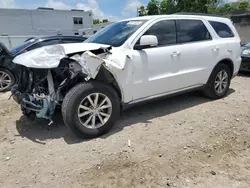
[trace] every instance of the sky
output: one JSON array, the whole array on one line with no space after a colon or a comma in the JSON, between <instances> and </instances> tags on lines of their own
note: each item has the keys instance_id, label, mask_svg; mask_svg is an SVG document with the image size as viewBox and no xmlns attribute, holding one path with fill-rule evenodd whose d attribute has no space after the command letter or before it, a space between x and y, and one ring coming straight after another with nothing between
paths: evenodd
<instances>
[{"instance_id":1,"label":"sky","mask_svg":"<svg viewBox=\"0 0 250 188\"><path fill-rule=\"evenodd\" d=\"M94 14L94 17L98 19L108 19L112 21L118 20L123 18L134 17L136 16L137 7L144 6L148 4L149 0L0 0L0 8L16 8L35 9L38 7L48 7L58 9L82 9L86 11L91 9ZM222 0L225 1L238 1L236 0Z\"/></svg>"}]
</instances>

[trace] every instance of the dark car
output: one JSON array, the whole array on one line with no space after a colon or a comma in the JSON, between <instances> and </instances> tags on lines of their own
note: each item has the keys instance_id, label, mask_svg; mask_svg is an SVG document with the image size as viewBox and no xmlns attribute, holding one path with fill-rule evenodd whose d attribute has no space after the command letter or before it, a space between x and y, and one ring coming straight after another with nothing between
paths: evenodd
<instances>
[{"instance_id":1,"label":"dark car","mask_svg":"<svg viewBox=\"0 0 250 188\"><path fill-rule=\"evenodd\" d=\"M4 44L0 44L0 92L6 91L10 89L10 88L17 80L17 72L16 67L14 63L12 63L13 58L20 54L40 47L57 44L72 43L80 43L86 40L87 39L86 37L76 36L49 36L51 37L46 37L32 38L28 39L22 44L14 48L9 51L5 46Z\"/></svg>"},{"instance_id":2,"label":"dark car","mask_svg":"<svg viewBox=\"0 0 250 188\"><path fill-rule=\"evenodd\" d=\"M247 44L242 47L242 56L241 54L242 61L240 69L240 71L245 71L250 72L250 43Z\"/></svg>"}]
</instances>

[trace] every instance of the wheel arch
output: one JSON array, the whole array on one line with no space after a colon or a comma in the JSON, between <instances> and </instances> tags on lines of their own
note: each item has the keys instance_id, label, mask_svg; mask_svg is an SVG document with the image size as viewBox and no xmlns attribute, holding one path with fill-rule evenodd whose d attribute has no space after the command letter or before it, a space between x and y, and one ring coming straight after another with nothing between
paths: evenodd
<instances>
[{"instance_id":1,"label":"wheel arch","mask_svg":"<svg viewBox=\"0 0 250 188\"><path fill-rule=\"evenodd\" d=\"M219 64L224 64L228 66L230 70L231 74L230 76L231 78L234 72L234 65L232 60L228 58L223 58L225 59L220 60L214 67L211 72L208 78L206 83L208 83L212 75L216 68Z\"/></svg>"},{"instance_id":2,"label":"wheel arch","mask_svg":"<svg viewBox=\"0 0 250 188\"><path fill-rule=\"evenodd\" d=\"M114 88L118 95L120 99L120 102L124 101L123 100L123 94L120 86L116 80L113 74L104 67L102 65L95 79L96 81L107 84L107 85L111 85Z\"/></svg>"},{"instance_id":3,"label":"wheel arch","mask_svg":"<svg viewBox=\"0 0 250 188\"><path fill-rule=\"evenodd\" d=\"M16 82L17 78L17 77L15 73L14 74L14 70L13 72L12 70L7 68L4 66L0 65L0 69L4 69L10 72L13 76Z\"/></svg>"},{"instance_id":4,"label":"wheel arch","mask_svg":"<svg viewBox=\"0 0 250 188\"><path fill-rule=\"evenodd\" d=\"M233 61L229 58L225 58L225 59L220 60L216 65L213 70L213 72L215 68L220 64L224 64L228 66L230 70L231 76L230 74L231 78L234 72L234 65Z\"/></svg>"},{"instance_id":5,"label":"wheel arch","mask_svg":"<svg viewBox=\"0 0 250 188\"><path fill-rule=\"evenodd\" d=\"M16 76L12 70L0 65L0 69L4 69L8 71L14 76L15 80L17 79Z\"/></svg>"}]
</instances>

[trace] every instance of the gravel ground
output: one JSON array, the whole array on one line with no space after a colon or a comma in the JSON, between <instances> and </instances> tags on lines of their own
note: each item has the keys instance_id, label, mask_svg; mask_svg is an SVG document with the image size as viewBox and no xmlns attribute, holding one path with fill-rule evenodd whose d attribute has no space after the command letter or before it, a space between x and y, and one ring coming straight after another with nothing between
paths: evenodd
<instances>
[{"instance_id":1,"label":"gravel ground","mask_svg":"<svg viewBox=\"0 0 250 188\"><path fill-rule=\"evenodd\" d=\"M12 99L8 100L10 93L0 94L0 188L24 188L31 187L40 188L48 187L59 188L117 187L121 188L138 187L144 188L148 187L211 188L250 188L250 182L250 87L250 75L240 75L233 80L229 94L226 98L215 101L208 100L198 92L191 93L132 108L123 113L121 119L110 133L99 138L88 140L79 140L64 126L59 112L55 119L55 123L49 127L45 120L30 121L21 116L19 108Z\"/></svg>"}]
</instances>

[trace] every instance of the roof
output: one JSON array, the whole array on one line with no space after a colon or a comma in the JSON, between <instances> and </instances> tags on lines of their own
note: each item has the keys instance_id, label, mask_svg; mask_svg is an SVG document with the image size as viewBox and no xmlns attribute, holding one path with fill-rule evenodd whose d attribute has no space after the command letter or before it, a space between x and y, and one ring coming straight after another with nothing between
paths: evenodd
<instances>
[{"instance_id":1,"label":"roof","mask_svg":"<svg viewBox=\"0 0 250 188\"><path fill-rule=\"evenodd\" d=\"M92 13L92 10L77 10L77 11L74 9L56 9L52 8L40 7L36 8L38 9L33 9L17 8L0 8L0 10L13 11L56 11L60 12L58 11L63 12L75 12L73 13L77 12Z\"/></svg>"},{"instance_id":2,"label":"roof","mask_svg":"<svg viewBox=\"0 0 250 188\"><path fill-rule=\"evenodd\" d=\"M178 17L179 18L201 18L205 19L220 20L228 20L228 18L220 17L219 15L207 14L202 14L186 13L175 13L177 14L165 15L160 15L144 16L131 18L123 20L123 21L136 20L151 20L161 18L172 18L170 17L174 18Z\"/></svg>"},{"instance_id":3,"label":"roof","mask_svg":"<svg viewBox=\"0 0 250 188\"><path fill-rule=\"evenodd\" d=\"M57 35L55 36L48 36L38 37L34 37L34 39L51 40L50 39L62 38L67 39L67 38L74 39L79 39L86 38L88 37L76 36L69 36L61 35Z\"/></svg>"}]
</instances>

